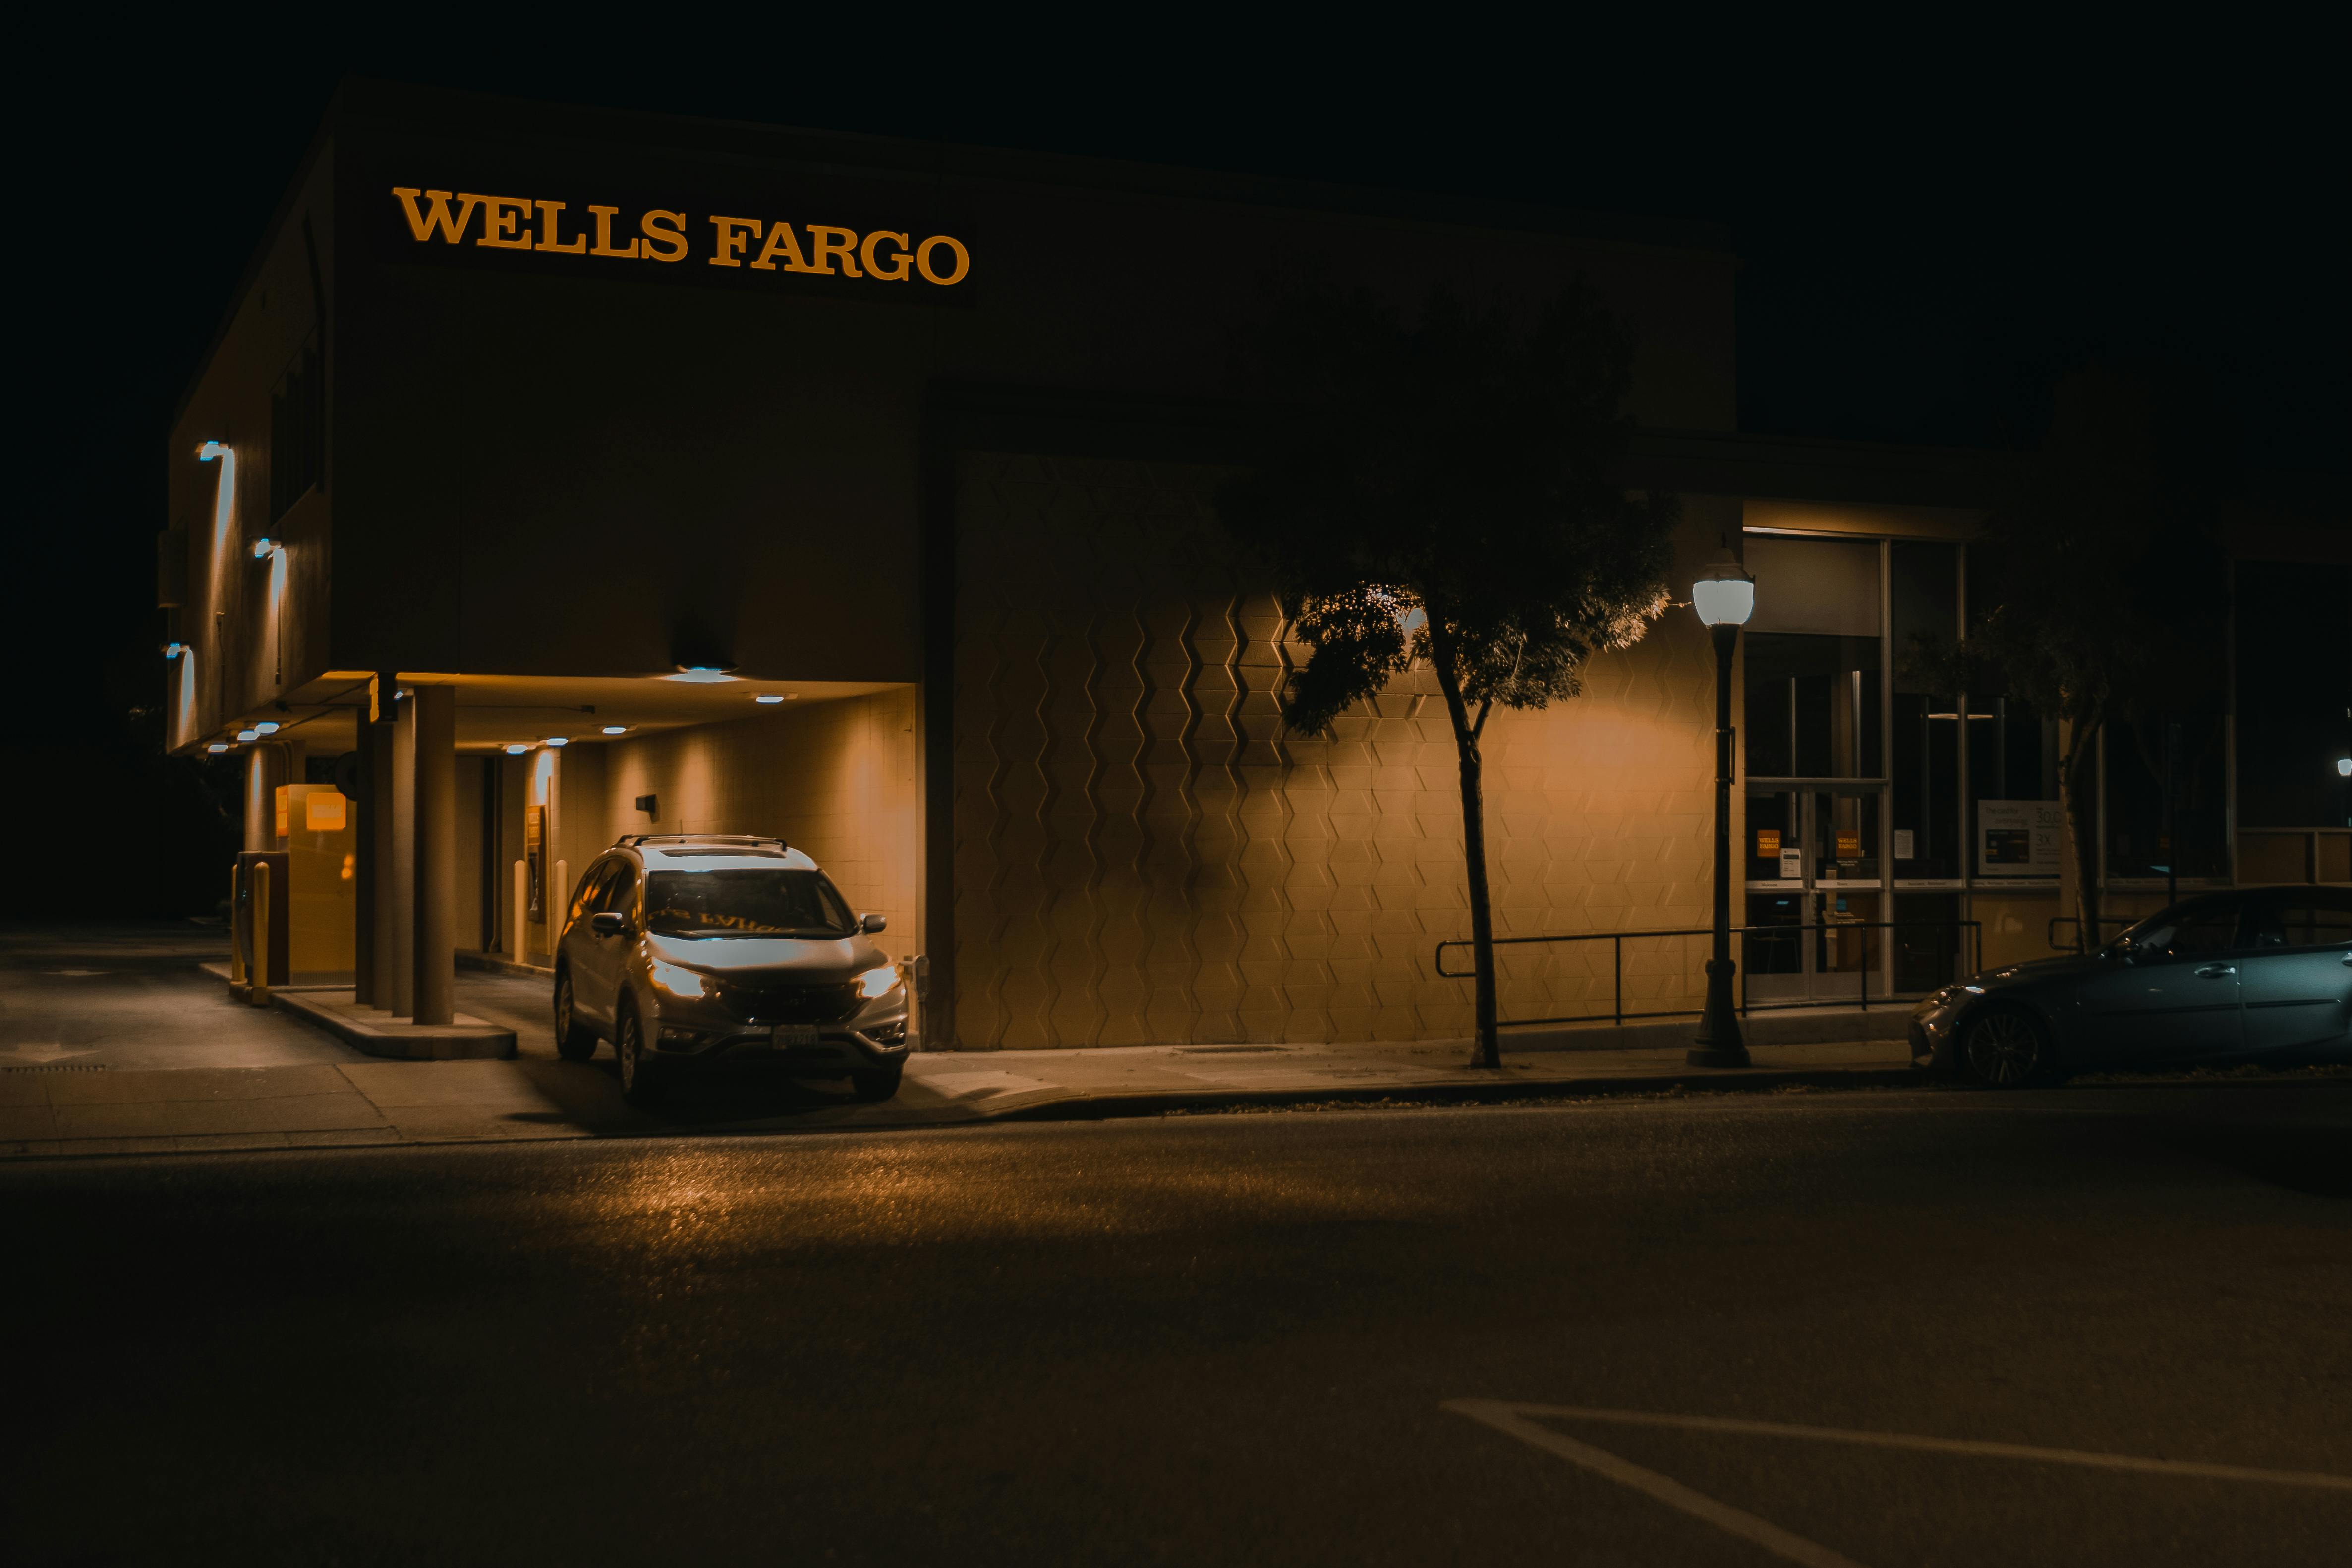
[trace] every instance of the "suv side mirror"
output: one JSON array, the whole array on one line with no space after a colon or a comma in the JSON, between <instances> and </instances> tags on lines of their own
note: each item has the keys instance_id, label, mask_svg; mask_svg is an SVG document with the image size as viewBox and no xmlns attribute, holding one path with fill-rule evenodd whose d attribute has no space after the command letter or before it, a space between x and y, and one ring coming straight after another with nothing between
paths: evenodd
<instances>
[{"instance_id":1,"label":"suv side mirror","mask_svg":"<svg viewBox=\"0 0 2352 1568\"><path fill-rule=\"evenodd\" d=\"M887 928L887 917L877 913L869 913L860 916L859 930L866 934L874 934L883 932Z\"/></svg>"},{"instance_id":2,"label":"suv side mirror","mask_svg":"<svg viewBox=\"0 0 2352 1568\"><path fill-rule=\"evenodd\" d=\"M600 910L591 915L590 927L593 934L601 937L626 936L629 932L630 925L626 913L615 910Z\"/></svg>"}]
</instances>

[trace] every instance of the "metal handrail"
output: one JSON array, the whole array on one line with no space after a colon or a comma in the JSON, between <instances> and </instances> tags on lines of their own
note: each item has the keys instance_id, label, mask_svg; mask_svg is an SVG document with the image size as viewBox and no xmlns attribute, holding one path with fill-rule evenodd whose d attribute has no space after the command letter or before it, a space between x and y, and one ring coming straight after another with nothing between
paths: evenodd
<instances>
[{"instance_id":1,"label":"metal handrail","mask_svg":"<svg viewBox=\"0 0 2352 1568\"><path fill-rule=\"evenodd\" d=\"M1622 1006L1622 945L1626 940L1699 936L1713 937L1713 927L1580 933L1495 939L1495 947L1546 943L1608 941L1612 943L1612 1013L1531 1018L1497 1018L1498 1026L1610 1021L1699 1016L1701 1007L1629 1013ZM1750 935L1785 936L1818 931L1927 929L1967 933L1969 974L1981 970L1981 921L1971 919L1948 921L1830 921L1734 926L1729 931L1744 942ZM1738 1013L1819 1005L1820 999L1751 1005L1746 991L1749 965L1741 963ZM1455 972L1445 968L1446 950L1474 946L1466 938L1438 942L1434 955L1435 973L1442 978L1473 978L1475 971ZM1866 965L1859 969L1861 1010L1868 1010L1871 971Z\"/></svg>"}]
</instances>

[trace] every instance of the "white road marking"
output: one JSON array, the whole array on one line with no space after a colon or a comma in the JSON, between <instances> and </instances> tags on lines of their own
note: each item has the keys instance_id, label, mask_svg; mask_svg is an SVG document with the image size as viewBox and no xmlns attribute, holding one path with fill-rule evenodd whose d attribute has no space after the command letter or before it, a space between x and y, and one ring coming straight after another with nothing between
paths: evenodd
<instances>
[{"instance_id":1,"label":"white road marking","mask_svg":"<svg viewBox=\"0 0 2352 1568\"><path fill-rule=\"evenodd\" d=\"M1487 1401L1454 1401L1444 1406L1484 1421L1487 1409L1517 1416L1538 1416L1761 1436L1791 1437L1986 1458L2021 1459L2138 1473L2352 1491L2352 1476L2162 1459L2005 1443L1779 1424L1734 1418L1681 1415L1609 1409L1514 1404Z\"/></svg>"},{"instance_id":2,"label":"white road marking","mask_svg":"<svg viewBox=\"0 0 2352 1568\"><path fill-rule=\"evenodd\" d=\"M1518 1405L1498 1401L1458 1400L1445 1402L1443 1408L1465 1415L1758 1545L1788 1561L1811 1568L1862 1568L1855 1561L1697 1492L1675 1480L1521 1418L1521 1413L1570 1414L1549 1407Z\"/></svg>"}]
</instances>

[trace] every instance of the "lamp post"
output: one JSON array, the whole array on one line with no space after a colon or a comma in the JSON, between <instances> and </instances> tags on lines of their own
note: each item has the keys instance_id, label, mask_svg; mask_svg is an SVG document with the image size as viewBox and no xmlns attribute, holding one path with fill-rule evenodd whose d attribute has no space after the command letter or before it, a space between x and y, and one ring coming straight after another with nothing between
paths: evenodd
<instances>
[{"instance_id":1,"label":"lamp post","mask_svg":"<svg viewBox=\"0 0 2352 1568\"><path fill-rule=\"evenodd\" d=\"M1754 606L1754 581L1727 546L1700 572L1692 587L1692 606L1711 633L1717 661L1717 733L1712 955L1706 967L1707 984L1704 1015L1686 1062L1696 1067L1738 1068L1751 1065L1734 1007L1733 981L1736 968L1730 954L1730 882L1731 871L1729 796L1734 765L1730 690L1731 666L1740 626L1749 619Z\"/></svg>"}]
</instances>

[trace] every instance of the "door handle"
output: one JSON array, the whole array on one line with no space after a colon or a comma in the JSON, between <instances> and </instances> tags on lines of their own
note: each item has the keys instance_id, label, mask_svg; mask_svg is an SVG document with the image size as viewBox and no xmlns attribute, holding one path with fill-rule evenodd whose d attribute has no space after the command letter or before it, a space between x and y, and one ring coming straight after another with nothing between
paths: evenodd
<instances>
[{"instance_id":1,"label":"door handle","mask_svg":"<svg viewBox=\"0 0 2352 1568\"><path fill-rule=\"evenodd\" d=\"M2197 976L2202 978L2212 978L2234 975L2237 972L2235 965L2221 964L2203 966L2195 971Z\"/></svg>"}]
</instances>

